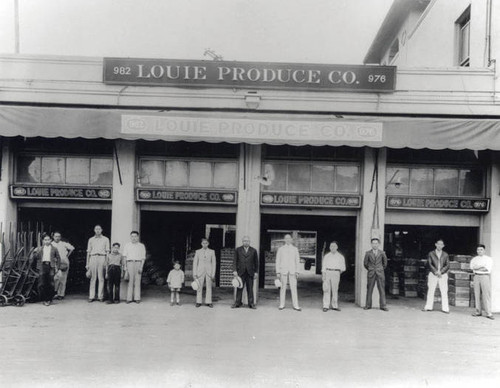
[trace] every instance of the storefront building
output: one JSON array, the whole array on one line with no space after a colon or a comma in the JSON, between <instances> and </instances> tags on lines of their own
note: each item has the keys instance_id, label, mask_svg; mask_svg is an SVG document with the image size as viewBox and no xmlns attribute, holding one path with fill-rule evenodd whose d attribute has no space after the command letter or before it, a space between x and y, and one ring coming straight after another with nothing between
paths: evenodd
<instances>
[{"instance_id":1,"label":"storefront building","mask_svg":"<svg viewBox=\"0 0 500 388\"><path fill-rule=\"evenodd\" d=\"M226 284L230 271L225 250L239 244L243 235L249 235L253 246L259 247L261 262L259 285L264 288L273 271L267 260L285 232L292 232L300 245L306 278L321 270L321 254L331 240L337 240L349 266L344 279L350 285L356 304L365 305L366 273L361 262L373 236L379 237L394 257L402 247L417 258L433 247L433 240L441 236L455 253L472 254L476 243L485 242L492 257L500 257L500 131L496 71L491 67L412 68L407 66L353 66L141 59L16 56L0 56L0 127L2 158L0 185L0 221L3 225L42 222L61 230L82 250L94 224L101 224L112 241L127 242L130 230L140 230L150 257L158 263L185 260L206 234L219 254L219 286ZM493 274L493 310L500 311L500 275ZM424 15L426 7L409 14L414 22ZM390 51L390 47L377 47L377 38L370 51ZM387 18L381 31L390 24Z\"/></svg>"}]
</instances>

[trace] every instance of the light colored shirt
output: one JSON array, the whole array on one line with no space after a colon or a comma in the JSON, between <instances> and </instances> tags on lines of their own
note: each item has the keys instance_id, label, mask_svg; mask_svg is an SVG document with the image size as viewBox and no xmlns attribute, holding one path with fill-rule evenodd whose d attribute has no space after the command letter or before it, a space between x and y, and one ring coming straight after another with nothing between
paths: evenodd
<instances>
[{"instance_id":1,"label":"light colored shirt","mask_svg":"<svg viewBox=\"0 0 500 388\"><path fill-rule=\"evenodd\" d=\"M57 244L54 240L52 244L58 251L62 262L63 261L68 261L68 253L72 251L76 248L67 242L61 241L60 240Z\"/></svg>"},{"instance_id":2,"label":"light colored shirt","mask_svg":"<svg viewBox=\"0 0 500 388\"><path fill-rule=\"evenodd\" d=\"M328 269L332 270L337 269L343 272L346 270L345 259L343 255L338 252L334 253L330 252L324 256L322 262L322 272L324 273Z\"/></svg>"},{"instance_id":3,"label":"light colored shirt","mask_svg":"<svg viewBox=\"0 0 500 388\"><path fill-rule=\"evenodd\" d=\"M146 251L145 246L143 243L139 242L135 243L130 242L125 245L123 252L123 256L124 256L126 261L133 261L140 260L144 261L146 257Z\"/></svg>"},{"instance_id":4,"label":"light colored shirt","mask_svg":"<svg viewBox=\"0 0 500 388\"><path fill-rule=\"evenodd\" d=\"M167 282L170 287L173 288L181 288L183 283L184 283L184 273L181 269L177 270L176 269L172 269L169 273L167 278Z\"/></svg>"},{"instance_id":5,"label":"light colored shirt","mask_svg":"<svg viewBox=\"0 0 500 388\"><path fill-rule=\"evenodd\" d=\"M482 256L476 256L471 260L470 265L471 269L473 270L475 274L490 274L493 266L493 261L491 257L484 255Z\"/></svg>"},{"instance_id":6,"label":"light colored shirt","mask_svg":"<svg viewBox=\"0 0 500 388\"><path fill-rule=\"evenodd\" d=\"M123 264L123 257L119 252L118 254L110 253L107 258L107 265L115 265L122 266Z\"/></svg>"},{"instance_id":7,"label":"light colored shirt","mask_svg":"<svg viewBox=\"0 0 500 388\"><path fill-rule=\"evenodd\" d=\"M293 273L292 274L298 273L299 264L300 260L300 255L298 249L294 246L285 244L278 249L276 257L276 273L283 274Z\"/></svg>"},{"instance_id":8,"label":"light colored shirt","mask_svg":"<svg viewBox=\"0 0 500 388\"><path fill-rule=\"evenodd\" d=\"M48 246L44 245L43 248L42 262L50 262L51 260L51 247L49 244Z\"/></svg>"},{"instance_id":9,"label":"light colored shirt","mask_svg":"<svg viewBox=\"0 0 500 388\"><path fill-rule=\"evenodd\" d=\"M87 253L90 255L101 255L105 256L106 254L110 252L110 244L109 239L105 236L98 236L100 237L94 236L90 238L89 238L88 242Z\"/></svg>"}]
</instances>

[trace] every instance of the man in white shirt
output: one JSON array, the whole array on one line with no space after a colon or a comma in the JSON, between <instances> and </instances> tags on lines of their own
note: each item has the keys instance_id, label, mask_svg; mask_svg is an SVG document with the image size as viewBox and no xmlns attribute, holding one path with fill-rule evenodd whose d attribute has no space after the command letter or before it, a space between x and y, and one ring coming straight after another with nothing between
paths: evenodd
<instances>
[{"instance_id":1,"label":"man in white shirt","mask_svg":"<svg viewBox=\"0 0 500 388\"><path fill-rule=\"evenodd\" d=\"M55 283L56 299L61 300L65 297L66 286L70 263L69 261L69 257L75 248L69 243L61 240L62 237L60 232L56 231L53 235L52 245L57 248L60 256L61 261L59 270L56 274L54 278Z\"/></svg>"},{"instance_id":2,"label":"man in white shirt","mask_svg":"<svg viewBox=\"0 0 500 388\"><path fill-rule=\"evenodd\" d=\"M336 311L340 311L338 304L338 290L341 273L345 272L346 268L344 256L338 252L338 245L337 241L332 241L330 245L330 252L323 257L322 264L323 296L323 312L327 312L329 308L331 308Z\"/></svg>"},{"instance_id":3,"label":"man in white shirt","mask_svg":"<svg viewBox=\"0 0 500 388\"><path fill-rule=\"evenodd\" d=\"M126 244L123 251L123 256L126 263L126 270L128 277L127 299L126 303L130 304L131 302L140 303L141 297L141 277L145 259L146 259L146 250L145 245L139 242L139 231L132 231L130 234L131 241Z\"/></svg>"},{"instance_id":4,"label":"man in white shirt","mask_svg":"<svg viewBox=\"0 0 500 388\"><path fill-rule=\"evenodd\" d=\"M108 238L102 234L103 231L101 225L96 225L94 228L95 235L88 240L87 255L86 270L90 271L91 277L89 291L89 303L95 301L95 296L96 280L98 283L98 300L102 303L104 296L104 283L105 277L104 268L106 256L110 251L110 243Z\"/></svg>"},{"instance_id":5,"label":"man in white shirt","mask_svg":"<svg viewBox=\"0 0 500 388\"><path fill-rule=\"evenodd\" d=\"M475 304L476 312L471 315L476 316L482 316L482 310L484 310L487 318L494 320L491 309L491 283L490 276L493 265L493 259L485 254L485 245L479 244L477 247L477 255L470 261L470 266L474 273L474 282Z\"/></svg>"},{"instance_id":6,"label":"man in white shirt","mask_svg":"<svg viewBox=\"0 0 500 388\"><path fill-rule=\"evenodd\" d=\"M302 311L298 304L297 285L297 281L299 274L298 269L299 267L300 257L298 249L292 245L293 240L291 234L286 234L284 238L286 243L278 249L276 257L276 268L277 278L281 280L280 299L279 310L283 310L285 306L286 291L288 280L290 283L290 287L292 298L293 309L297 311Z\"/></svg>"}]
</instances>

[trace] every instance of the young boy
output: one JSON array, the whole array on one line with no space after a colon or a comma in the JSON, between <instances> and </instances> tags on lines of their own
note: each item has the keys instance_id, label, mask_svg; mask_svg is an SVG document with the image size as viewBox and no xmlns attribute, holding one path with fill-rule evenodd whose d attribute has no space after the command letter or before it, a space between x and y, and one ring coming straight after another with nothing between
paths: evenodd
<instances>
[{"instance_id":1,"label":"young boy","mask_svg":"<svg viewBox=\"0 0 500 388\"><path fill-rule=\"evenodd\" d=\"M168 275L167 280L168 285L171 291L171 306L175 305L174 304L174 295L176 299L176 304L180 306L180 290L184 281L184 273L181 268L179 261L174 261L174 269L171 270Z\"/></svg>"},{"instance_id":2,"label":"young boy","mask_svg":"<svg viewBox=\"0 0 500 388\"><path fill-rule=\"evenodd\" d=\"M123 257L120 253L120 244L116 242L112 246L112 251L108 254L105 265L105 277L108 283L108 292L109 298L106 304L120 303L120 284L123 272L121 271L124 266L124 262Z\"/></svg>"}]
</instances>

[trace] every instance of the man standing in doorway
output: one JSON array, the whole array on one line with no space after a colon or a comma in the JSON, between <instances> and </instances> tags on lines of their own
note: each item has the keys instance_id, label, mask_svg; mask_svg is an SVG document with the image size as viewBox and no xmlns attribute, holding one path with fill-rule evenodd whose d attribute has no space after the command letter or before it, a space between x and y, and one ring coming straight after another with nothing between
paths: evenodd
<instances>
[{"instance_id":1,"label":"man standing in doorway","mask_svg":"<svg viewBox=\"0 0 500 388\"><path fill-rule=\"evenodd\" d=\"M428 275L428 290L426 302L424 309L421 311L432 311L433 309L436 286L439 285L442 303L442 311L449 315L448 289L449 256L443 249L445 245L443 239L438 239L435 244L436 249L428 253L428 264L430 271Z\"/></svg>"},{"instance_id":2,"label":"man standing in doorway","mask_svg":"<svg viewBox=\"0 0 500 388\"><path fill-rule=\"evenodd\" d=\"M235 250L234 263L234 270L233 275L241 277L243 284L247 287L248 307L252 309L256 309L253 296L253 289L254 275L256 279L258 275L258 255L257 250L250 246L250 239L248 236L244 236L242 240L242 245ZM243 288L237 288L236 295L236 301L232 306L232 308L237 308L241 307L242 303Z\"/></svg>"},{"instance_id":3,"label":"man standing in doorway","mask_svg":"<svg viewBox=\"0 0 500 388\"><path fill-rule=\"evenodd\" d=\"M62 237L60 232L57 231L53 233L53 239L52 244L58 251L60 256L61 262L59 269L54 278L55 284L56 299L60 300L64 299L65 295L67 279L69 271L70 264L69 257L75 248L69 243L61 240Z\"/></svg>"},{"instance_id":4,"label":"man standing in doorway","mask_svg":"<svg viewBox=\"0 0 500 388\"><path fill-rule=\"evenodd\" d=\"M293 309L297 311L302 311L298 304L297 285L297 280L299 275L298 268L299 268L300 256L298 249L292 244L293 240L291 234L286 234L284 238L286 243L278 249L276 257L276 269L277 277L281 282L279 310L283 310L285 306L286 291L288 280L290 283L290 287L292 298Z\"/></svg>"},{"instance_id":5,"label":"man standing in doorway","mask_svg":"<svg viewBox=\"0 0 500 388\"><path fill-rule=\"evenodd\" d=\"M371 242L372 249L366 252L364 259L364 266L367 270L367 290L365 310L372 309L372 296L375 283L377 284L380 300L380 309L384 311L388 311L386 306L385 287L385 269L387 266L387 257L384 251L379 250L380 239L372 237Z\"/></svg>"},{"instance_id":6,"label":"man standing in doorway","mask_svg":"<svg viewBox=\"0 0 500 388\"><path fill-rule=\"evenodd\" d=\"M45 306L49 306L52 302L54 295L54 275L58 272L60 264L60 258L58 250L51 245L52 240L50 236L46 234L42 235L42 246L37 247L33 252L33 256L36 261L36 264L39 276L38 280L38 284L40 299L44 304Z\"/></svg>"},{"instance_id":7,"label":"man standing in doorway","mask_svg":"<svg viewBox=\"0 0 500 388\"><path fill-rule=\"evenodd\" d=\"M202 248L196 251L193 261L193 272L195 280L199 281L199 286L197 291L196 302L195 306L199 308L202 304L202 294L204 284L206 280L206 287L205 302L208 307L213 308L212 299L212 282L214 281L216 270L216 260L215 251L208 248L209 244L208 239L204 238L201 241Z\"/></svg>"},{"instance_id":8,"label":"man standing in doorway","mask_svg":"<svg viewBox=\"0 0 500 388\"><path fill-rule=\"evenodd\" d=\"M123 258L126 263L126 270L128 274L127 304L134 302L139 304L141 299L141 277L145 259L146 259L146 249L144 244L139 241L139 231L132 231L130 234L131 241L126 244L123 251Z\"/></svg>"},{"instance_id":9,"label":"man standing in doorway","mask_svg":"<svg viewBox=\"0 0 500 388\"><path fill-rule=\"evenodd\" d=\"M485 245L479 244L477 247L477 255L470 261L470 266L474 273L474 277L473 281L474 285L475 303L476 312L471 315L476 316L481 316L483 309L486 314L486 317L492 320L494 319L491 307L491 281L490 276L493 265L493 259L485 254Z\"/></svg>"},{"instance_id":10,"label":"man standing in doorway","mask_svg":"<svg viewBox=\"0 0 500 388\"><path fill-rule=\"evenodd\" d=\"M332 241L330 245L330 252L323 257L322 264L323 296L323 312L327 312L329 308L331 308L336 311L340 311L338 304L338 290L341 273L345 272L346 268L344 256L338 252L338 245L337 241Z\"/></svg>"},{"instance_id":11,"label":"man standing in doorway","mask_svg":"<svg viewBox=\"0 0 500 388\"><path fill-rule=\"evenodd\" d=\"M104 270L104 266L107 254L110 252L110 243L108 238L102 234L103 231L101 225L96 225L94 228L95 235L88 240L86 270L91 272L89 294L89 303L90 303L96 300L95 296L96 280L98 283L98 292L97 296L99 301L102 302L104 297L104 283L105 277Z\"/></svg>"}]
</instances>

